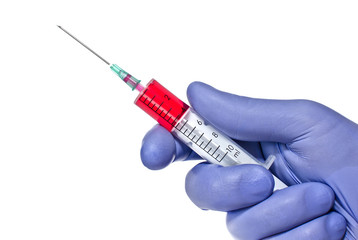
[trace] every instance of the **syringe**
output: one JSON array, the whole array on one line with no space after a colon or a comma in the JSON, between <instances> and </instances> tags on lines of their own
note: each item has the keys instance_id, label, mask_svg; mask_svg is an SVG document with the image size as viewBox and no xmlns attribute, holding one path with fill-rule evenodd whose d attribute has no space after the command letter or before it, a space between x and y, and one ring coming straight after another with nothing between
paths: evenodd
<instances>
[{"instance_id":1,"label":"syringe","mask_svg":"<svg viewBox=\"0 0 358 240\"><path fill-rule=\"evenodd\" d=\"M184 143L204 159L212 163L224 166L229 166L243 164L259 164L269 169L275 159L271 154L265 162L259 161L245 150L229 137L206 122L195 111L169 91L153 78L146 86L141 85L139 80L134 77L115 64L111 64L59 25L58 27L98 57L109 66L111 70L115 72L131 89L139 91L139 94L134 103L158 122L162 126L174 135L178 139ZM274 190L281 189L287 187L280 179L273 175L275 185Z\"/></svg>"}]
</instances>

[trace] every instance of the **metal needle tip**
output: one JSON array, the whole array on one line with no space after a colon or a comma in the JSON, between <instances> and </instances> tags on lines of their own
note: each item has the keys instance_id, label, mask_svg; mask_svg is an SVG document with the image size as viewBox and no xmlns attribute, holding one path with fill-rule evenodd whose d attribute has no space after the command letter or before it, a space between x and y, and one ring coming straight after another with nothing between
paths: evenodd
<instances>
[{"instance_id":1,"label":"metal needle tip","mask_svg":"<svg viewBox=\"0 0 358 240\"><path fill-rule=\"evenodd\" d=\"M95 55L103 61L108 65L110 65L110 63L103 58L98 54L91 49L86 45L71 34L63 28L61 26L57 25L57 26L67 34L70 36L79 43Z\"/></svg>"}]
</instances>

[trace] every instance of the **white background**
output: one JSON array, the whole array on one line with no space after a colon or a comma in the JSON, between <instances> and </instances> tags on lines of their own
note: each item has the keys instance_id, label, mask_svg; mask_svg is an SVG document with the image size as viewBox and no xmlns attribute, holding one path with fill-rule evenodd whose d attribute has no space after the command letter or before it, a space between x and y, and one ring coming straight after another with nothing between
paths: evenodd
<instances>
[{"instance_id":1,"label":"white background","mask_svg":"<svg viewBox=\"0 0 358 240\"><path fill-rule=\"evenodd\" d=\"M186 86L193 81L204 81L222 90L253 97L283 99L306 98L324 103L358 123L357 92L356 83L358 79L358 5L357 1L123 1L1 1L0 6L0 239L231 239L225 225L225 213L198 210L186 196L184 188L185 174L196 162L176 163L161 171L150 171L142 166L139 155L142 137L155 122L132 103L136 95L113 74L106 65L57 28L57 24L61 25L112 62L116 63L146 83L153 77L186 101Z\"/></svg>"}]
</instances>

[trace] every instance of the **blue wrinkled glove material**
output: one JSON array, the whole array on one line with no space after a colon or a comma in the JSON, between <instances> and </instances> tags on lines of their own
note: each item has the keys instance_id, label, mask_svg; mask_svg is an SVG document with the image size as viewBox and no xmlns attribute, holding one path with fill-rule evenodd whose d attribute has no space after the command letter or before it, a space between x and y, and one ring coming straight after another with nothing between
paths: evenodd
<instances>
[{"instance_id":1,"label":"blue wrinkled glove material","mask_svg":"<svg viewBox=\"0 0 358 240\"><path fill-rule=\"evenodd\" d=\"M206 84L195 82L188 87L188 98L195 111L213 125L235 140L258 159L264 159L272 153L277 158L270 170L290 187L272 193L273 185L272 177L269 172L260 166L252 165L244 165L229 167L223 167L205 163L201 163L193 168L186 177L186 190L189 197L199 208L228 212L227 219L228 228L234 237L240 239L333 239L358 239L358 177L358 125L329 108L316 102L305 100L271 100L248 98L219 91ZM143 164L151 169L162 169L173 161L199 158L190 149L176 140L160 126L156 126L144 138L141 153Z\"/></svg>"}]
</instances>

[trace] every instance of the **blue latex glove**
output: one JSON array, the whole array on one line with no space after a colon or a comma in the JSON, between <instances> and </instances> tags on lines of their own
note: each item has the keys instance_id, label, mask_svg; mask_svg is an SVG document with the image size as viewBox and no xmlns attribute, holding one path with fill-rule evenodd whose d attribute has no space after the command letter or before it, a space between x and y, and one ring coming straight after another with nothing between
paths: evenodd
<instances>
[{"instance_id":1,"label":"blue latex glove","mask_svg":"<svg viewBox=\"0 0 358 240\"><path fill-rule=\"evenodd\" d=\"M227 227L235 238L244 239L342 239L358 239L358 125L332 110L318 103L305 100L267 100L242 97L219 91L203 83L195 82L188 87L188 98L193 108L209 122L234 139L239 139L238 143L260 160L273 153L277 158L271 169L273 173L291 187L272 193L273 181L271 174L261 166L253 165L244 165L225 167L201 162L189 172L186 178L186 191L190 199L200 208L223 211L227 211ZM172 135L159 125L148 132L143 141L141 155L143 164L151 169L162 169L174 160L192 159L197 157L189 148L175 140Z\"/></svg>"}]
</instances>

